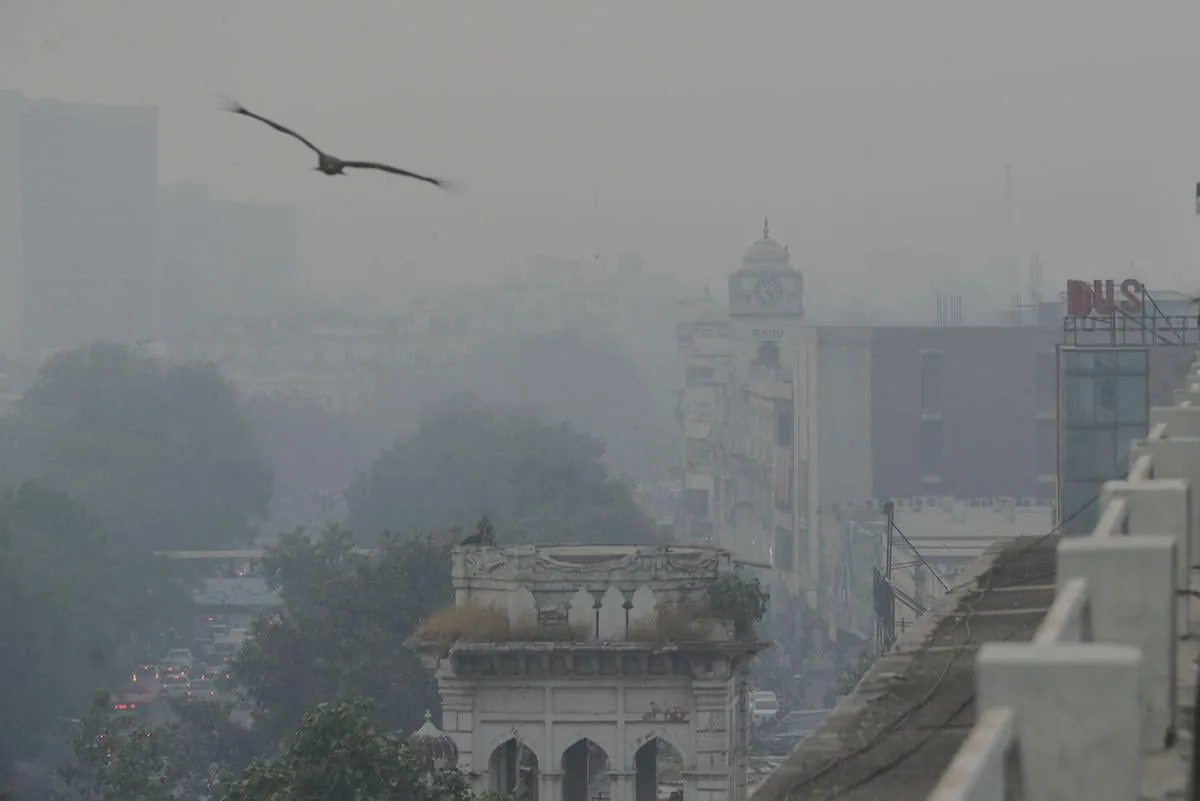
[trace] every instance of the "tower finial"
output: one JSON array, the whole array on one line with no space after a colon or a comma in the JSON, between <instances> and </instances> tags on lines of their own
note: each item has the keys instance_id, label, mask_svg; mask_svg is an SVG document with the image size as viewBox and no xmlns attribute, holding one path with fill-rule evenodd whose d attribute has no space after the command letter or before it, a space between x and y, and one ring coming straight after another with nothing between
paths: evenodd
<instances>
[{"instance_id":1,"label":"tower finial","mask_svg":"<svg viewBox=\"0 0 1200 801\"><path fill-rule=\"evenodd\" d=\"M424 718L426 723L432 723L432 716L431 711L428 709L426 709Z\"/></svg>"},{"instance_id":2,"label":"tower finial","mask_svg":"<svg viewBox=\"0 0 1200 801\"><path fill-rule=\"evenodd\" d=\"M769 239L769 221L767 217L764 217L763 239Z\"/></svg>"}]
</instances>

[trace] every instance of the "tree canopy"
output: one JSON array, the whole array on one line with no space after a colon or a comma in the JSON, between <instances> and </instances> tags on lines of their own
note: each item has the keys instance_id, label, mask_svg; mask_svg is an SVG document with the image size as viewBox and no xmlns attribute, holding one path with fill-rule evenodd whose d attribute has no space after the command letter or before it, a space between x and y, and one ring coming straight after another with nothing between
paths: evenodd
<instances>
[{"instance_id":1,"label":"tree canopy","mask_svg":"<svg viewBox=\"0 0 1200 801\"><path fill-rule=\"evenodd\" d=\"M650 380L625 348L615 341L587 336L575 330L565 330L525 337L504 353L503 348L485 348L479 358L495 368L478 390L488 400L516 404L535 404L555 419L568 419L573 426L602 440L605 445L605 464L613 471L646 480L665 478L666 468L677 460L678 430L672 416L673 398L665 392L657 396Z\"/></svg>"},{"instance_id":2,"label":"tree canopy","mask_svg":"<svg viewBox=\"0 0 1200 801\"><path fill-rule=\"evenodd\" d=\"M34 384L22 395L16 413L0 422L0 476L10 482L36 477L62 489L100 519L110 535L125 547L143 550L218 547L246 540L252 519L264 517L272 493L271 472L252 444L235 390L209 362L167 363L114 344L100 343L52 356L44 363Z\"/></svg>"},{"instance_id":3,"label":"tree canopy","mask_svg":"<svg viewBox=\"0 0 1200 801\"><path fill-rule=\"evenodd\" d=\"M277 736L293 728L305 710L315 704L356 697L373 698L377 718L391 730L415 727L426 710L438 707L437 689L431 676L405 642L420 621L452 600L448 540L421 536L385 536L372 554L357 549L350 533L332 526L313 539L300 531L286 536L263 556L264 571L285 600L285 613L257 620L233 665L234 675L255 701L257 725Z\"/></svg>"},{"instance_id":4,"label":"tree canopy","mask_svg":"<svg viewBox=\"0 0 1200 801\"><path fill-rule=\"evenodd\" d=\"M97 686L112 686L126 679L134 645L153 637L186 615L191 599L152 568L150 555L114 548L87 513L58 490L31 482L0 491L0 686L4 686L4 725L0 727L0 773L16 759L39 755L58 718L76 717Z\"/></svg>"},{"instance_id":5,"label":"tree canopy","mask_svg":"<svg viewBox=\"0 0 1200 801\"><path fill-rule=\"evenodd\" d=\"M298 394L252 394L245 398L243 404L253 444L267 461L274 475L274 492L270 506L272 529L289 530L302 526L323 525L341 518L344 512L344 489L352 479L360 463L358 448L349 430L314 400Z\"/></svg>"},{"instance_id":6,"label":"tree canopy","mask_svg":"<svg viewBox=\"0 0 1200 801\"><path fill-rule=\"evenodd\" d=\"M95 693L90 711L74 726L70 755L57 771L57 795L65 801L180 801L184 799L220 798L229 784L257 756L262 744L257 733L232 721L228 705L204 701L173 703L174 720L151 728L113 710L111 695L103 690Z\"/></svg>"},{"instance_id":7,"label":"tree canopy","mask_svg":"<svg viewBox=\"0 0 1200 801\"><path fill-rule=\"evenodd\" d=\"M635 505L627 485L610 478L602 462L604 444L566 424L548 424L534 411L483 405L472 396L458 395L427 411L416 434L398 442L352 483L347 493L350 529L361 532L443 530L448 527L470 525L484 513L495 523L501 542L646 544L655 540L655 526Z\"/></svg>"},{"instance_id":8,"label":"tree canopy","mask_svg":"<svg viewBox=\"0 0 1200 801\"><path fill-rule=\"evenodd\" d=\"M361 701L346 700L336 703L319 705L306 712L295 734L276 758L255 760L229 788L224 801L309 801L313 799L360 799L364 801L474 801L467 774L457 770L443 770L432 774L413 758L400 736L382 732L373 725L368 714L370 707Z\"/></svg>"},{"instance_id":9,"label":"tree canopy","mask_svg":"<svg viewBox=\"0 0 1200 801\"><path fill-rule=\"evenodd\" d=\"M590 434L605 443L604 464L617 475L629 475L640 481L661 480L678 457L678 430L673 418L674 398L668 391L670 376L662 370L638 362L649 353L644 346L637 354L615 339L564 329L555 332L497 338L482 344L461 362L432 370L411 364L392 368L383 375L375 400L354 422L364 443L387 442L416 430L428 404L438 404L456 392L469 391L484 403L520 407L534 404L548 420L568 420L577 430ZM667 325L667 343L674 341Z\"/></svg>"},{"instance_id":10,"label":"tree canopy","mask_svg":"<svg viewBox=\"0 0 1200 801\"><path fill-rule=\"evenodd\" d=\"M210 701L175 703L176 721L150 729L114 712L107 692L97 693L90 712L76 725L70 756L57 773L56 796L66 801L178 801L196 799L221 799L225 801L311 801L315 799L354 799L358 801L483 801L471 788L469 775L453 768L434 771L414 757L401 735L379 728L371 716L372 704L360 699L345 699L308 708L280 748L262 755L256 733L230 721L228 708Z\"/></svg>"}]
</instances>

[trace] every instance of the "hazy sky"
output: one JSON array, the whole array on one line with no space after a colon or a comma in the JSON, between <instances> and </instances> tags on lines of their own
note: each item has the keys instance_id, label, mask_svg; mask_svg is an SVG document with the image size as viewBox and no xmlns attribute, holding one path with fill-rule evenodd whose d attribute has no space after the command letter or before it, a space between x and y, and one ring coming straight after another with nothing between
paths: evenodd
<instances>
[{"instance_id":1,"label":"hazy sky","mask_svg":"<svg viewBox=\"0 0 1200 801\"><path fill-rule=\"evenodd\" d=\"M684 0L426 0L0 0L0 82L34 96L160 105L162 179L206 182L227 198L295 203L301 208L303 265L315 281L359 283L380 269L471 279L503 271L511 253L641 250L647 262L707 280L724 273L758 234L764 213L801 268L814 276L857 268L868 251L950 251L967 270L1004 249L1004 167L1013 168L1017 252L1040 250L1049 278L1119 276L1135 258L1151 283L1189 275L1200 262L1200 229L1191 194L1200 173L1199 2L883 0L852 2ZM464 181L469 191L462 199L419 184L368 172L332 179L313 173L310 152L256 123L214 110L219 92L296 128L336 155L384 160Z\"/></svg>"}]
</instances>

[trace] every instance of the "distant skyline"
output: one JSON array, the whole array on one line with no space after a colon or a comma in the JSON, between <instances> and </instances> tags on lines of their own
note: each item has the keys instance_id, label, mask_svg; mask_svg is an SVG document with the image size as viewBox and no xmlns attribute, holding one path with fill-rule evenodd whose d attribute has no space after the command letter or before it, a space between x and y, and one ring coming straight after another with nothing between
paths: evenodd
<instances>
[{"instance_id":1,"label":"distant skyline","mask_svg":"<svg viewBox=\"0 0 1200 801\"><path fill-rule=\"evenodd\" d=\"M160 179L208 184L221 199L297 205L303 272L315 285L361 291L380 270L462 283L500 276L515 256L544 252L575 256L636 250L647 263L700 283L717 283L760 232L763 215L806 275L837 283L875 252L946 253L969 275L1005 252L1004 165L1012 164L1016 254L1040 253L1050 289L1069 277L1121 277L1133 262L1147 284L1199 286L1200 228L1190 199L1200 172L1200 108L1191 102L1200 4L1145 5L1099 0L1081 7L1061 0L1021 0L984 6L941 0L847 4L774 0L732 5L711 0L571 4L542 0L485 3L282 0L184 2L180 0L8 0L0 6L0 72L6 87L40 98L160 106ZM300 131L337 155L377 159L464 182L463 198L383 175L319 176L303 146L216 107L222 92Z\"/></svg>"}]
</instances>

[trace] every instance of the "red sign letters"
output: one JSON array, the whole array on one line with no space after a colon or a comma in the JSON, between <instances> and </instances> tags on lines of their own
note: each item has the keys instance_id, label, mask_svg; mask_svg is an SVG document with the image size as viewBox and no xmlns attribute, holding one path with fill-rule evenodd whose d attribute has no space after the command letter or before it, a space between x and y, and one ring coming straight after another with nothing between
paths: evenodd
<instances>
[{"instance_id":1,"label":"red sign letters","mask_svg":"<svg viewBox=\"0 0 1200 801\"><path fill-rule=\"evenodd\" d=\"M1109 315L1118 311L1125 315L1133 315L1139 313L1143 306L1143 285L1135 278L1127 278L1120 283L1118 297L1116 281L1112 280L1095 280L1090 282L1079 280L1068 280L1067 285L1067 315L1075 317L1086 317L1094 313L1100 315Z\"/></svg>"}]
</instances>

